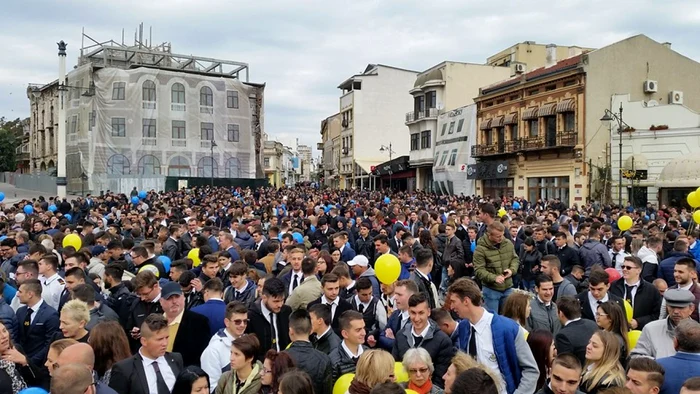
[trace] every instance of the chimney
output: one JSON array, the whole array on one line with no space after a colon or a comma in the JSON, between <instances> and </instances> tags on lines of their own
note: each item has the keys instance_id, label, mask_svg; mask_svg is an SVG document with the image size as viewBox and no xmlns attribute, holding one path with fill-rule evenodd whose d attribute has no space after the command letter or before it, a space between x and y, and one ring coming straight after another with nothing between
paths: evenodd
<instances>
[{"instance_id":1,"label":"chimney","mask_svg":"<svg viewBox=\"0 0 700 394\"><path fill-rule=\"evenodd\" d=\"M671 49L671 47L672 43L668 42L665 42L662 44L665 48L670 49Z\"/></svg>"},{"instance_id":2,"label":"chimney","mask_svg":"<svg viewBox=\"0 0 700 394\"><path fill-rule=\"evenodd\" d=\"M558 47L554 44L548 44L546 47L546 67L550 67L557 63L557 59L556 52L557 48Z\"/></svg>"},{"instance_id":3,"label":"chimney","mask_svg":"<svg viewBox=\"0 0 700 394\"><path fill-rule=\"evenodd\" d=\"M573 57L581 54L582 53L582 49L580 47L576 46L571 46L573 47L569 47L568 53L568 57Z\"/></svg>"}]
</instances>

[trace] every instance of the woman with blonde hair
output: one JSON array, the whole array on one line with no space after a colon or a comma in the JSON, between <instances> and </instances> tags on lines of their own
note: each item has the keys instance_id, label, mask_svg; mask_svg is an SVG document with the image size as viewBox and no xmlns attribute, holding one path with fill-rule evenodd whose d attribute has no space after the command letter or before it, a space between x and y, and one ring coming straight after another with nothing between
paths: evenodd
<instances>
[{"instance_id":1,"label":"woman with blonde hair","mask_svg":"<svg viewBox=\"0 0 700 394\"><path fill-rule=\"evenodd\" d=\"M485 371L494 381L499 388L500 386L500 371L498 375L487 367L477 362L469 355L459 350L452 359L447 371L443 376L444 384L444 394L452 394L452 387L456 379L461 373L473 368L479 368Z\"/></svg>"},{"instance_id":2,"label":"woman with blonde hair","mask_svg":"<svg viewBox=\"0 0 700 394\"><path fill-rule=\"evenodd\" d=\"M605 389L612 387L621 387L625 385L626 379L626 374L619 362L620 350L618 339L612 332L606 331L597 331L592 336L586 348L586 360L580 388L584 393L591 394L595 394Z\"/></svg>"},{"instance_id":3,"label":"woman with blonde hair","mask_svg":"<svg viewBox=\"0 0 700 394\"><path fill-rule=\"evenodd\" d=\"M86 303L79 300L71 300L66 303L61 310L60 315L60 327L61 332L56 334L55 340L66 338L74 339L79 342L88 343L89 331L85 328L90 320L90 312Z\"/></svg>"},{"instance_id":4,"label":"woman with blonde hair","mask_svg":"<svg viewBox=\"0 0 700 394\"><path fill-rule=\"evenodd\" d=\"M629 328L625 314L620 306L616 303L608 301L598 305L596 313L596 321L599 327L605 331L612 332L617 338L620 344L620 356L619 360L624 369L630 350L628 344L628 334Z\"/></svg>"},{"instance_id":5,"label":"woman with blonde hair","mask_svg":"<svg viewBox=\"0 0 700 394\"><path fill-rule=\"evenodd\" d=\"M412 390L420 394L442 394L443 390L437 386L433 385L431 379L434 372L434 366L429 353L424 349L419 347L407 350L403 357L402 366L408 374L409 381L401 384L402 387Z\"/></svg>"},{"instance_id":6,"label":"woman with blonde hair","mask_svg":"<svg viewBox=\"0 0 700 394\"><path fill-rule=\"evenodd\" d=\"M363 352L358 361L355 374L348 390L348 394L368 394L375 385L389 381L395 381L394 368L394 359L391 354L383 350L374 349Z\"/></svg>"}]
</instances>

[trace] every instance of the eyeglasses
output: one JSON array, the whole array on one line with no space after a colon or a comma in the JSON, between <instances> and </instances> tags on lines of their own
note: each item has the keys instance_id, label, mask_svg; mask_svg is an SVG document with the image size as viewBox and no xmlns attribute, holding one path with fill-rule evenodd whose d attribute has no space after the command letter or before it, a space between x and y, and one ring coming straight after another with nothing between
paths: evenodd
<instances>
[{"instance_id":1,"label":"eyeglasses","mask_svg":"<svg viewBox=\"0 0 700 394\"><path fill-rule=\"evenodd\" d=\"M247 325L249 323L249 319L236 319L231 321L236 325Z\"/></svg>"},{"instance_id":2,"label":"eyeglasses","mask_svg":"<svg viewBox=\"0 0 700 394\"><path fill-rule=\"evenodd\" d=\"M623 265L622 268L624 270L631 270L637 267L633 266Z\"/></svg>"},{"instance_id":3,"label":"eyeglasses","mask_svg":"<svg viewBox=\"0 0 700 394\"><path fill-rule=\"evenodd\" d=\"M422 374L426 374L429 370L430 369L423 367L425 368L412 369L408 369L408 373L412 375L414 375L418 373Z\"/></svg>"},{"instance_id":4,"label":"eyeglasses","mask_svg":"<svg viewBox=\"0 0 700 394\"><path fill-rule=\"evenodd\" d=\"M596 313L595 316L598 317L606 317L610 315L603 313L602 313Z\"/></svg>"}]
</instances>

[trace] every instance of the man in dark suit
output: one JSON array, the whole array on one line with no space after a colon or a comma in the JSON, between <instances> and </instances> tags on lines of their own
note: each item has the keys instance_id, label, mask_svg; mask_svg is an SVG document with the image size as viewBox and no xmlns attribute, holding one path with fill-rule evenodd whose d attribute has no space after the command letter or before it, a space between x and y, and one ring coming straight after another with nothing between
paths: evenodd
<instances>
[{"instance_id":1,"label":"man in dark suit","mask_svg":"<svg viewBox=\"0 0 700 394\"><path fill-rule=\"evenodd\" d=\"M398 254L399 249L403 246L402 236L406 229L402 226L398 226L395 233L394 237L390 238L388 242L391 250L393 253Z\"/></svg>"},{"instance_id":2,"label":"man in dark suit","mask_svg":"<svg viewBox=\"0 0 700 394\"><path fill-rule=\"evenodd\" d=\"M291 314L289 318L289 334L292 341L290 346L285 351L294 361L297 368L305 372L310 376L314 386L314 393L321 394L330 394L332 390L331 373L331 362L327 354L315 349L309 339L311 332L311 320L307 311L303 309L298 309Z\"/></svg>"},{"instance_id":3,"label":"man in dark suit","mask_svg":"<svg viewBox=\"0 0 700 394\"><path fill-rule=\"evenodd\" d=\"M441 293L445 293L448 285L447 267L454 262L464 263L464 254L462 242L459 239L455 234L456 228L453 224L448 223L445 227L447 238L442 258L442 278L440 287Z\"/></svg>"},{"instance_id":4,"label":"man in dark suit","mask_svg":"<svg viewBox=\"0 0 700 394\"><path fill-rule=\"evenodd\" d=\"M16 334L15 342L19 344L23 348L28 359L36 365L42 365L45 363L49 348L52 339L59 329L59 317L57 311L43 301L41 297L42 291L42 287L41 282L37 279L29 279L22 284L16 294L23 306L18 309L16 314L19 327Z\"/></svg>"},{"instance_id":5,"label":"man in dark suit","mask_svg":"<svg viewBox=\"0 0 700 394\"><path fill-rule=\"evenodd\" d=\"M374 238L370 234L371 224L367 222L362 222L359 226L359 236L355 240L355 249L356 254L361 254L366 256L370 261L374 261L375 251Z\"/></svg>"},{"instance_id":6,"label":"man in dark suit","mask_svg":"<svg viewBox=\"0 0 700 394\"><path fill-rule=\"evenodd\" d=\"M340 346L341 342L340 338L331 327L331 310L329 306L320 303L308 307L307 310L308 310L311 322L312 333L310 339L315 349L320 351L328 355L333 348Z\"/></svg>"},{"instance_id":7,"label":"man in dark suit","mask_svg":"<svg viewBox=\"0 0 700 394\"><path fill-rule=\"evenodd\" d=\"M423 294L428 301L431 310L437 307L436 292L435 286L429 278L428 276L433 268L433 258L432 251L425 249L417 253L415 260L416 266L414 270L410 275L409 279L413 280L418 286L419 293Z\"/></svg>"},{"instance_id":8,"label":"man in dark suit","mask_svg":"<svg viewBox=\"0 0 700 394\"><path fill-rule=\"evenodd\" d=\"M652 284L641 279L642 265L642 260L635 256L625 256L622 267L623 277L612 284L610 289L610 293L627 300L633 308L633 318L630 322L631 329L640 330L649 322L659 319L662 300L660 293Z\"/></svg>"},{"instance_id":9,"label":"man in dark suit","mask_svg":"<svg viewBox=\"0 0 700 394\"><path fill-rule=\"evenodd\" d=\"M379 333L378 346L390 352L393 348L395 337L404 326L410 322L408 308L408 299L414 294L420 293L418 287L415 281L411 279L397 281L395 284L394 296L396 308L388 318L386 328Z\"/></svg>"},{"instance_id":10,"label":"man in dark suit","mask_svg":"<svg viewBox=\"0 0 700 394\"><path fill-rule=\"evenodd\" d=\"M340 279L335 273L327 273L322 277L321 282L323 291L323 295L319 299L309 303L308 307L318 304L328 305L331 309L330 326L339 338L341 334L339 322L340 316L346 311L352 309L352 305L347 301L339 296L340 289L339 285Z\"/></svg>"},{"instance_id":11,"label":"man in dark suit","mask_svg":"<svg viewBox=\"0 0 700 394\"><path fill-rule=\"evenodd\" d=\"M588 290L575 296L579 301L581 308L581 317L588 320L597 321L595 316L598 305L608 301L617 303L624 312L625 309L623 299L609 292L609 276L607 272L600 270L595 270L590 273Z\"/></svg>"},{"instance_id":12,"label":"man in dark suit","mask_svg":"<svg viewBox=\"0 0 700 394\"><path fill-rule=\"evenodd\" d=\"M130 340L130 345L132 353L136 352L140 345L140 327L148 315L152 313L162 314L163 310L158 300L161 294L161 289L158 280L151 271L145 270L138 273L132 281L134 288L134 292L138 297L129 308L129 312L125 329Z\"/></svg>"},{"instance_id":13,"label":"man in dark suit","mask_svg":"<svg viewBox=\"0 0 700 394\"><path fill-rule=\"evenodd\" d=\"M182 356L177 353L170 353L166 351L169 336L168 321L162 314L150 314L144 321L140 328L140 338L141 346L136 355L116 363L112 368L109 386L119 394L149 394L153 393L166 394L172 391L177 376L184 368Z\"/></svg>"},{"instance_id":14,"label":"man in dark suit","mask_svg":"<svg viewBox=\"0 0 700 394\"><path fill-rule=\"evenodd\" d=\"M356 252L348 245L348 238L347 233L343 231L339 233L334 234L332 238L334 247L340 251L341 255L340 260L344 262L348 262L352 260L356 256Z\"/></svg>"},{"instance_id":15,"label":"man in dark suit","mask_svg":"<svg viewBox=\"0 0 700 394\"><path fill-rule=\"evenodd\" d=\"M171 225L169 228L169 236L163 245L163 254L170 258L171 262L180 259L182 254L181 252L179 239L181 230L179 225Z\"/></svg>"},{"instance_id":16,"label":"man in dark suit","mask_svg":"<svg viewBox=\"0 0 700 394\"><path fill-rule=\"evenodd\" d=\"M181 353L184 364L188 366L192 365L199 366L201 355L208 345L210 337L210 331L208 319L204 316L194 312L185 309L185 299L180 285L176 282L169 282L162 286L161 296L159 301L168 322L168 329L170 333L170 337L168 341L167 351Z\"/></svg>"},{"instance_id":17,"label":"man in dark suit","mask_svg":"<svg viewBox=\"0 0 700 394\"><path fill-rule=\"evenodd\" d=\"M566 275L570 273L573 267L580 264L580 261L578 252L572 248L568 246L568 243L566 234L562 232L556 232L554 236L556 240L554 240L556 248L555 254L559 259L561 263L561 271L562 275Z\"/></svg>"},{"instance_id":18,"label":"man in dark suit","mask_svg":"<svg viewBox=\"0 0 700 394\"><path fill-rule=\"evenodd\" d=\"M255 243L254 248L257 254L257 259L259 260L268 255L268 242L265 238L261 229L257 227L252 233L252 237Z\"/></svg>"},{"instance_id":19,"label":"man in dark suit","mask_svg":"<svg viewBox=\"0 0 700 394\"><path fill-rule=\"evenodd\" d=\"M263 361L266 351L273 349L280 351L284 350L290 342L289 335L289 316L292 308L283 304L286 292L285 286L281 279L277 278L270 278L265 281L262 291L261 299L254 303L250 308L248 313L249 323L246 329L246 333L254 333L258 336L260 343L260 347L256 359Z\"/></svg>"},{"instance_id":20,"label":"man in dark suit","mask_svg":"<svg viewBox=\"0 0 700 394\"><path fill-rule=\"evenodd\" d=\"M555 347L558 354L570 353L576 356L583 366L585 362L586 347L592 335L599 329L596 323L590 320L581 318L581 307L579 301L572 296L564 296L557 301L558 315L562 327L555 337Z\"/></svg>"}]
</instances>

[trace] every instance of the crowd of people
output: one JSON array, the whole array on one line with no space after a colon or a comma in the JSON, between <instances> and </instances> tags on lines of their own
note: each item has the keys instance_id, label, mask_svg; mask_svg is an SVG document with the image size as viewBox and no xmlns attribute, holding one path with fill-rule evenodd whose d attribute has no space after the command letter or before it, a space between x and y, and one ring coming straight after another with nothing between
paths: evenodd
<instances>
[{"instance_id":1,"label":"crowd of people","mask_svg":"<svg viewBox=\"0 0 700 394\"><path fill-rule=\"evenodd\" d=\"M431 193L319 189L310 187L241 189L203 187L169 192L104 193L70 201L44 197L1 206L0 224L0 393L18 394L28 387L44 388L55 394L312 394L428 394L577 393L700 394L700 325L698 321L700 234L687 210L670 206L617 207L596 203L568 206L561 201L435 195ZM393 255L400 267L397 280L386 280L381 261ZM617 224L624 214L633 221L629 229Z\"/></svg>"}]
</instances>

